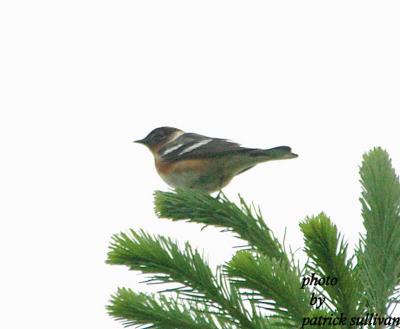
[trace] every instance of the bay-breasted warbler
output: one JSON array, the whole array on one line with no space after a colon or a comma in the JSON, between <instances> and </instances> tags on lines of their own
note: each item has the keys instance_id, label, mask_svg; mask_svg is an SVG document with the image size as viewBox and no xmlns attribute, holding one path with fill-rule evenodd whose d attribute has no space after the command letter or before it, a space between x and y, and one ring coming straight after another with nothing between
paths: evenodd
<instances>
[{"instance_id":1,"label":"bay-breasted warbler","mask_svg":"<svg viewBox=\"0 0 400 329\"><path fill-rule=\"evenodd\" d=\"M298 156L291 152L291 148L287 146L281 146L268 149L248 148L242 147L238 144L225 139L215 138L205 136L193 133L186 133L179 129L171 127L161 127L153 130L144 138L135 142L143 144L149 148L154 157L156 169L163 180L172 187L200 189L209 192L219 191L229 183L233 177L253 167L259 163L274 160L278 160L295 158Z\"/></svg>"}]
</instances>

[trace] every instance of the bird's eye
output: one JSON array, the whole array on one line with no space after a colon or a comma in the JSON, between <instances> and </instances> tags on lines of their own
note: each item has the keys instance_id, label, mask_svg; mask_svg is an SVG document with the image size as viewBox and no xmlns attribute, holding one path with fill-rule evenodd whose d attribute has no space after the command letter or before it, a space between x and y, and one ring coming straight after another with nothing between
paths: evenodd
<instances>
[{"instance_id":1,"label":"bird's eye","mask_svg":"<svg viewBox=\"0 0 400 329\"><path fill-rule=\"evenodd\" d=\"M155 131L152 137L153 141L156 142L160 142L164 140L166 136L166 135L165 131L159 130L157 131Z\"/></svg>"},{"instance_id":2,"label":"bird's eye","mask_svg":"<svg viewBox=\"0 0 400 329\"><path fill-rule=\"evenodd\" d=\"M161 139L165 137L165 133L162 131L158 131L155 137L158 139Z\"/></svg>"}]
</instances>

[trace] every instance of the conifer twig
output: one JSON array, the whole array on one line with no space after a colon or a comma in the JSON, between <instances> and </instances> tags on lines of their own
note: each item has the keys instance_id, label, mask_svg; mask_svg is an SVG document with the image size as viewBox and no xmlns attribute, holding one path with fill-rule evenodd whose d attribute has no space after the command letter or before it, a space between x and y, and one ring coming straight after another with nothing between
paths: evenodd
<instances>
[{"instance_id":1,"label":"conifer twig","mask_svg":"<svg viewBox=\"0 0 400 329\"><path fill-rule=\"evenodd\" d=\"M298 272L287 263L276 259L271 259L263 255L254 255L250 252L246 251L239 251L228 264L226 268L228 274L236 285L244 290L244 295L248 294L251 299L258 302L261 307L280 315L284 319L300 324L302 320L311 310L309 303L310 299L310 295L308 289L301 289L301 284Z\"/></svg>"},{"instance_id":2,"label":"conifer twig","mask_svg":"<svg viewBox=\"0 0 400 329\"><path fill-rule=\"evenodd\" d=\"M155 209L158 216L168 218L176 221L181 220L220 227L233 232L241 239L248 242L249 246L272 258L288 260L282 247L265 223L259 210L249 207L239 195L241 208L226 198L223 194L219 198L215 198L204 192L196 190L190 190L178 189L173 192L167 192L155 191Z\"/></svg>"},{"instance_id":3,"label":"conifer twig","mask_svg":"<svg viewBox=\"0 0 400 329\"><path fill-rule=\"evenodd\" d=\"M169 289L169 291L176 291L196 302L201 302L210 307L217 307L220 314L230 317L234 323L238 323L242 328L261 329L255 325L255 320L251 318L243 305L239 295L235 293L234 287L228 287L223 281L223 276L216 277L202 256L187 243L182 252L175 241L161 236L154 237L142 231L138 233L131 230L130 235L123 233L113 236L108 256L107 263L115 265L126 265L132 270L137 270L151 275L147 283L181 283L181 287Z\"/></svg>"},{"instance_id":4,"label":"conifer twig","mask_svg":"<svg viewBox=\"0 0 400 329\"><path fill-rule=\"evenodd\" d=\"M303 232L305 244L305 251L312 261L307 264L311 271L323 278L337 279L335 285L328 284L322 287L330 296L330 300L334 305L338 312L344 314L348 319L355 315L357 311L360 291L360 282L356 272L353 268L351 261L347 256L347 244L343 239L337 228L323 212L317 216L308 218L300 224L301 231Z\"/></svg>"},{"instance_id":5,"label":"conifer twig","mask_svg":"<svg viewBox=\"0 0 400 329\"><path fill-rule=\"evenodd\" d=\"M388 301L399 283L400 273L400 186L399 179L392 166L388 153L380 148L375 148L364 155L360 173L363 190L361 199L362 211L366 233L361 242L361 247L358 253L359 266L361 270L361 280L364 284L364 289L366 293L370 310L381 316L387 314Z\"/></svg>"},{"instance_id":6,"label":"conifer twig","mask_svg":"<svg viewBox=\"0 0 400 329\"><path fill-rule=\"evenodd\" d=\"M160 294L159 299L152 295L146 295L142 293L136 293L129 289L124 288L120 288L115 295L112 296L110 303L107 307L109 314L118 320L122 321L125 326L137 325L141 328L176 329L176 328L199 329L215 329L217 325L227 329L233 328L224 323L218 323L216 319L211 316L206 310L197 310L192 307L190 308L177 302L175 299L166 297Z\"/></svg>"}]
</instances>

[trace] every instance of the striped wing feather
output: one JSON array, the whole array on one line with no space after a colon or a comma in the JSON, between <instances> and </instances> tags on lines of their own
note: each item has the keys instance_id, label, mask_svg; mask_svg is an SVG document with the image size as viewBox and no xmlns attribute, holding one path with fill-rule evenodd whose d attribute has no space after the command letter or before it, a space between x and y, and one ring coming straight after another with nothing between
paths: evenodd
<instances>
[{"instance_id":1,"label":"striped wing feather","mask_svg":"<svg viewBox=\"0 0 400 329\"><path fill-rule=\"evenodd\" d=\"M238 153L248 149L243 148L238 144L224 139L214 138L192 133L186 133L164 147L159 151L162 156L162 160L167 162L179 160L190 159L212 158L221 156L227 153Z\"/></svg>"}]
</instances>

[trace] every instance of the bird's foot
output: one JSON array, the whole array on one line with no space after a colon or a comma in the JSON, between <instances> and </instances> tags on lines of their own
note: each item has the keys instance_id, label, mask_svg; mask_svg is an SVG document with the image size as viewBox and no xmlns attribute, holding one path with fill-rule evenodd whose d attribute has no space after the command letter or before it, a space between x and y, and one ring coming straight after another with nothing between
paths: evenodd
<instances>
[{"instance_id":1,"label":"bird's foot","mask_svg":"<svg viewBox=\"0 0 400 329\"><path fill-rule=\"evenodd\" d=\"M216 197L216 200L220 200L222 195L223 195L222 190L219 190L219 191Z\"/></svg>"}]
</instances>

